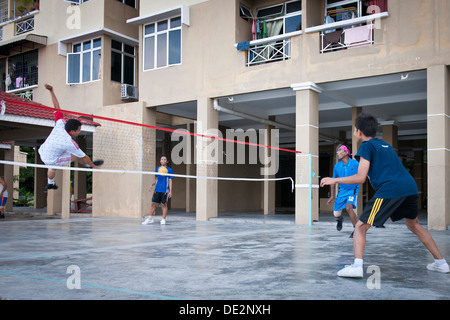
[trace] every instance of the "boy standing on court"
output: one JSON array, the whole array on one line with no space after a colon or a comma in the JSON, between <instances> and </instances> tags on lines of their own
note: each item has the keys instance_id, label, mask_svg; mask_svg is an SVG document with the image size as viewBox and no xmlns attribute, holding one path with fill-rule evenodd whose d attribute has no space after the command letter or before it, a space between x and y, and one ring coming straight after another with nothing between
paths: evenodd
<instances>
[{"instance_id":1,"label":"boy standing on court","mask_svg":"<svg viewBox=\"0 0 450 320\"><path fill-rule=\"evenodd\" d=\"M151 192L153 187L156 184L152 199L152 203L150 211L150 216L141 224L145 225L150 224L154 222L153 218L155 214L157 204L161 204L163 215L160 224L166 224L166 218L168 211L167 205L168 201L172 196L172 183L173 177L169 174L173 174L173 170L167 166L168 160L166 155L160 155L160 164L162 165L156 168L156 172L166 174L168 175L155 175L155 180L150 187L149 190Z\"/></svg>"},{"instance_id":2,"label":"boy standing on court","mask_svg":"<svg viewBox=\"0 0 450 320\"><path fill-rule=\"evenodd\" d=\"M357 208L359 185L357 184L345 184L339 183L339 190L334 205L334 215L337 219L337 225L336 227L338 231L342 230L342 225L344 218L341 211L345 208L349 216L354 227L357 222L357 218L353 209ZM352 155L349 149L344 145L340 145L337 150L338 163L334 167L333 174L333 178L344 177L350 176L356 174L358 170L359 162L351 158ZM333 183L330 187L330 197L327 203L328 205L334 200L335 186ZM353 231L352 233L350 237L353 237Z\"/></svg>"},{"instance_id":3,"label":"boy standing on court","mask_svg":"<svg viewBox=\"0 0 450 320\"><path fill-rule=\"evenodd\" d=\"M322 178L321 187L338 183L354 184L364 183L367 177L376 192L373 198L367 203L359 220L355 227L353 244L354 248L354 263L338 271L337 276L363 278L363 255L366 242L366 233L371 226L382 226L389 217L394 221L405 219L405 224L419 239L434 257L435 262L427 265L428 270L446 273L450 271L449 266L442 256L429 232L419 224L417 200L418 192L417 186L412 176L408 173L399 159L394 149L388 143L376 138L378 122L371 114L360 114L355 121L355 127L354 136L362 143L355 157L360 161L357 174L348 177L338 178Z\"/></svg>"}]
</instances>

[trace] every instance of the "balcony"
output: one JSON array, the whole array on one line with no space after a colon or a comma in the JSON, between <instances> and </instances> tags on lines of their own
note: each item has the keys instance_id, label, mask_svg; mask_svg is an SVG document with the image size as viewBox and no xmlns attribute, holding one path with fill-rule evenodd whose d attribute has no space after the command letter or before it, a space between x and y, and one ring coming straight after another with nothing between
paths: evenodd
<instances>
[{"instance_id":1,"label":"balcony","mask_svg":"<svg viewBox=\"0 0 450 320\"><path fill-rule=\"evenodd\" d=\"M0 56L9 56L11 48L22 45L26 43L30 44L30 48L37 48L47 44L47 38L48 37L36 34L36 26L40 24L37 21L40 10L36 10L0 23L1 36L0 39Z\"/></svg>"},{"instance_id":2,"label":"balcony","mask_svg":"<svg viewBox=\"0 0 450 320\"><path fill-rule=\"evenodd\" d=\"M240 3L240 20L237 27L242 35L247 35L247 39L253 40L238 43L234 46L241 51L246 51L246 65L251 66L280 61L284 61L291 58L291 37L302 34L301 28L302 22L302 4L300 0L293 0L280 3L267 3L265 7L247 7Z\"/></svg>"},{"instance_id":3,"label":"balcony","mask_svg":"<svg viewBox=\"0 0 450 320\"><path fill-rule=\"evenodd\" d=\"M235 44L235 46L238 50L247 51L247 66L252 66L271 62L282 61L290 59L291 55L290 49L291 37L301 35L303 31L298 31L287 34L281 35Z\"/></svg>"},{"instance_id":4,"label":"balcony","mask_svg":"<svg viewBox=\"0 0 450 320\"><path fill-rule=\"evenodd\" d=\"M320 34L320 53L322 54L328 52L343 50L350 48L375 44L374 30L381 28L379 26L381 19L389 16L388 11L375 14L337 22L330 23L308 28L305 31L306 34L317 32Z\"/></svg>"},{"instance_id":5,"label":"balcony","mask_svg":"<svg viewBox=\"0 0 450 320\"><path fill-rule=\"evenodd\" d=\"M15 35L19 35L24 33L29 32L34 30L34 16L31 17L24 20L15 22Z\"/></svg>"}]
</instances>

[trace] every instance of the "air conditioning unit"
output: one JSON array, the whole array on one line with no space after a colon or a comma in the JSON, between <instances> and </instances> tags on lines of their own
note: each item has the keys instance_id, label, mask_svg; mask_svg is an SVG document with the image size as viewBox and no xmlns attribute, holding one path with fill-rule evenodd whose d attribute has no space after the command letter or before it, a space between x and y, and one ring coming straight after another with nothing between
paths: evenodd
<instances>
[{"instance_id":1,"label":"air conditioning unit","mask_svg":"<svg viewBox=\"0 0 450 320\"><path fill-rule=\"evenodd\" d=\"M126 84L122 84L121 87L121 99L124 100L138 100L138 88L132 85Z\"/></svg>"}]
</instances>

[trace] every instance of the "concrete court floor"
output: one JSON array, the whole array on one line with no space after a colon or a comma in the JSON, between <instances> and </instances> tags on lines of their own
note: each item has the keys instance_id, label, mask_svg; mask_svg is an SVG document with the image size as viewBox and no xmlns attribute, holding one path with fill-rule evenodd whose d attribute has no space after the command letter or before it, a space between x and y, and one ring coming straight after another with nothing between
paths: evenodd
<instances>
[{"instance_id":1,"label":"concrete court floor","mask_svg":"<svg viewBox=\"0 0 450 320\"><path fill-rule=\"evenodd\" d=\"M192 215L170 212L166 225L159 225L160 214L158 211L156 223L147 226L141 225L141 219L125 218L94 218L83 215L73 215L68 220L41 218L17 219L13 217L0 221L0 298L15 300L254 300L449 300L450 275L428 271L425 266L433 261L432 257L414 235L400 222L386 224L386 228L373 228L369 230L365 256L364 279L346 279L335 276L338 270L353 260L352 239L348 239L352 228L347 215L342 232L336 231L333 217L323 218L311 227L294 225L292 215L279 214L268 217L252 214L230 214L205 222L196 221ZM450 262L450 230L431 232L443 255Z\"/></svg>"}]
</instances>

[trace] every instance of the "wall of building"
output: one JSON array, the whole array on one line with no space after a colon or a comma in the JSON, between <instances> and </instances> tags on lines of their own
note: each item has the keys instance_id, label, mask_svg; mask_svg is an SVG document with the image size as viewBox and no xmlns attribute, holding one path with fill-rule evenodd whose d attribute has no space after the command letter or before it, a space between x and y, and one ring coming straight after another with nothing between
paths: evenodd
<instances>
[{"instance_id":1,"label":"wall of building","mask_svg":"<svg viewBox=\"0 0 450 320\"><path fill-rule=\"evenodd\" d=\"M449 2L433 0L389 1L389 16L375 22L374 45L320 54L320 32L309 32L308 28L323 24L324 3L314 0L303 0L303 34L291 38L291 59L280 63L273 63L250 67L245 67L246 52L236 50L235 43L251 40L251 23L239 18L239 0L229 1L210 0L190 5L190 26L183 25L182 36L182 64L166 68L141 72L140 81L141 100L145 101L149 107L187 101L194 101L201 97L211 98L290 87L294 83L311 82L319 84L327 82L370 77L387 74L423 70L433 65L450 65L450 44L447 35L450 28L447 22L449 17ZM181 1L168 3L164 1L156 1L142 6L140 14L142 16L183 4ZM252 8L279 3L280 1L257 1L241 1ZM168 85L149 86L156 78L159 83ZM140 64L142 65L143 51L141 47L140 52ZM139 37L142 41L142 27Z\"/></svg>"},{"instance_id":2,"label":"wall of building","mask_svg":"<svg viewBox=\"0 0 450 320\"><path fill-rule=\"evenodd\" d=\"M141 74L140 87L147 88L141 98L153 106L182 101L195 100L196 95L215 97L258 91L289 87L294 83L310 81L318 83L373 76L389 73L426 69L430 64L450 64L450 44L446 36L450 28L447 23L449 8L448 1L427 0L399 1L389 1L389 17L381 19L379 23L380 29L375 30L375 45L321 54L319 50L320 38L319 32L307 33L292 38L292 58L282 63L274 63L251 67L245 67L245 51L237 51L234 46L238 41L243 41L251 28L250 22L246 22L238 16L239 1L226 1L210 0L190 7L190 26L183 26L183 41L182 64L163 69L146 71ZM303 9L308 15L312 11L317 13L317 1L307 0L303 2ZM174 84L166 87L146 87L146 83L151 83L152 79L156 79L160 82ZM151 6L143 6L140 15L152 13ZM318 22L306 18L303 27L309 27ZM157 8L170 8L162 5L162 0ZM320 13L323 20L323 9Z\"/></svg>"}]
</instances>

